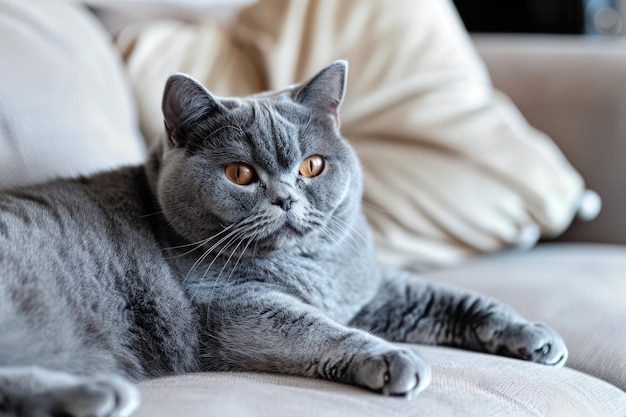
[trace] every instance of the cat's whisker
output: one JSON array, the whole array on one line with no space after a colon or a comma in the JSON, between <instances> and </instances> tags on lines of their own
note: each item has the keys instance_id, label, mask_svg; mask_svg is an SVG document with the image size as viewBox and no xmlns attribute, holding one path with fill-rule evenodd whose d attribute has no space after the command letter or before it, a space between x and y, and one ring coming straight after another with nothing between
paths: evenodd
<instances>
[{"instance_id":1,"label":"cat's whisker","mask_svg":"<svg viewBox=\"0 0 626 417\"><path fill-rule=\"evenodd\" d=\"M219 251L208 266L200 280L196 285L194 292L191 297L194 298L201 284L217 259L236 241L243 235L245 235L252 229L256 227L262 227L266 226L269 219L263 216L258 216L260 217L248 218L236 224L237 226L233 231L216 243L196 261L185 277L184 284L191 273L198 265L204 261L209 254L211 252L225 241L230 239ZM227 265L230 259L237 248L236 247L229 257L224 267Z\"/></svg>"},{"instance_id":2,"label":"cat's whisker","mask_svg":"<svg viewBox=\"0 0 626 417\"><path fill-rule=\"evenodd\" d=\"M329 218L329 224L335 227L336 230L346 239L346 243L350 243L353 248L359 246L361 242L354 236L349 233L349 229L346 225L339 222L332 218Z\"/></svg>"},{"instance_id":3,"label":"cat's whisker","mask_svg":"<svg viewBox=\"0 0 626 417\"><path fill-rule=\"evenodd\" d=\"M223 273L227 267L232 258L237 251L237 250L245 240L242 237L240 240L238 236L237 239L239 239L239 242L234 248L231 252L219 273L215 281L219 281ZM241 258L241 256L239 256L237 263ZM231 270L231 274L232 276L232 272ZM242 254L243 256L243 251Z\"/></svg>"},{"instance_id":4,"label":"cat's whisker","mask_svg":"<svg viewBox=\"0 0 626 417\"><path fill-rule=\"evenodd\" d=\"M195 287L194 292L190 295L192 301L202 285L205 281L207 275L210 270L216 261L227 248L234 242L239 238L236 236L231 236L230 241L221 248L211 261L207 267L205 271L198 281L193 284ZM213 291L209 297L211 299ZM216 288L214 284L213 289ZM191 273L191 269L188 274ZM203 260L207 258L205 257Z\"/></svg>"},{"instance_id":5,"label":"cat's whisker","mask_svg":"<svg viewBox=\"0 0 626 417\"><path fill-rule=\"evenodd\" d=\"M198 249L207 243L223 234L231 229L235 225L231 223L231 225L224 227L224 229L217 233L209 237L196 242L181 245L177 246L162 248L162 251L170 250L179 249L192 246L196 246L194 248L184 253L164 258L167 259L171 259L183 256L188 254Z\"/></svg>"},{"instance_id":6,"label":"cat's whisker","mask_svg":"<svg viewBox=\"0 0 626 417\"><path fill-rule=\"evenodd\" d=\"M329 227L325 226L319 229L325 232L328 237L337 245L339 244L339 236L333 236L333 232L332 231ZM357 243L353 242L355 241L346 240L344 243L347 245L353 250L358 252L360 249ZM345 229L343 229L341 225L335 225L341 234L345 236Z\"/></svg>"},{"instance_id":7,"label":"cat's whisker","mask_svg":"<svg viewBox=\"0 0 626 417\"><path fill-rule=\"evenodd\" d=\"M192 300L198 290L198 289L215 262L221 255L225 251L235 242L238 240L240 241L232 251L214 282L217 283L234 255L245 240L247 235L249 235L248 242L242 250L226 281L229 282L232 275L251 244L254 240L255 244L255 252L258 242L257 238L264 228L272 222L271 218L262 215L251 219L245 223L246 228L240 231L238 235L233 237L219 252L214 258L208 266L192 295ZM215 290L218 285L214 285L212 290L207 300L213 300Z\"/></svg>"},{"instance_id":8,"label":"cat's whisker","mask_svg":"<svg viewBox=\"0 0 626 417\"><path fill-rule=\"evenodd\" d=\"M367 239L355 226L333 215L332 216L331 214L330 219L343 225L353 232L349 235L356 240L357 237L361 239L361 241L367 245L371 248L372 244L371 240Z\"/></svg>"},{"instance_id":9,"label":"cat's whisker","mask_svg":"<svg viewBox=\"0 0 626 417\"><path fill-rule=\"evenodd\" d=\"M220 245L227 240L232 238L235 235L240 232L242 227L238 227L234 230L233 230L217 242L214 244L197 259L187 273L183 281L183 285L185 285L190 275L197 266L201 263ZM212 262L214 262L224 250L224 247L214 258ZM228 245L224 246L227 247Z\"/></svg>"},{"instance_id":10,"label":"cat's whisker","mask_svg":"<svg viewBox=\"0 0 626 417\"><path fill-rule=\"evenodd\" d=\"M256 240L257 235L258 237L258 232L252 235L248 240L248 242L245 246L241 252L234 265L231 269L230 273L226 280L225 284L229 283L232 276L251 243ZM210 295L209 300L213 300L213 295L216 286L214 286ZM217 279L218 280L225 267L228 262L228 260ZM240 243L240 245L243 241L243 238ZM235 248L235 252L236 250L238 248ZM229 259L230 261L230 256Z\"/></svg>"},{"instance_id":11,"label":"cat's whisker","mask_svg":"<svg viewBox=\"0 0 626 417\"><path fill-rule=\"evenodd\" d=\"M325 234L334 244L337 244L338 242L329 229L325 227L321 227L319 230Z\"/></svg>"},{"instance_id":12,"label":"cat's whisker","mask_svg":"<svg viewBox=\"0 0 626 417\"><path fill-rule=\"evenodd\" d=\"M251 243L255 238L257 234L255 233L248 241L248 242L239 255L235 264L231 269L230 273L227 278L225 284L229 282L241 259L245 253L247 249ZM237 245L233 250L222 268L215 281L218 282L229 263L232 257L243 242L245 238L242 238ZM214 286L211 294L209 298L211 300L213 297L214 290L216 286Z\"/></svg>"},{"instance_id":13,"label":"cat's whisker","mask_svg":"<svg viewBox=\"0 0 626 417\"><path fill-rule=\"evenodd\" d=\"M144 218L151 217L159 215L163 215L164 213L163 209L155 212L146 214L139 216L139 218Z\"/></svg>"},{"instance_id":14,"label":"cat's whisker","mask_svg":"<svg viewBox=\"0 0 626 417\"><path fill-rule=\"evenodd\" d=\"M257 237L255 234L255 244L252 253L252 257L253 259L256 258L258 246L258 240L256 240L256 236Z\"/></svg>"},{"instance_id":15,"label":"cat's whisker","mask_svg":"<svg viewBox=\"0 0 626 417\"><path fill-rule=\"evenodd\" d=\"M164 258L166 259L173 259L186 256L187 255L199 249L203 246L211 241L214 237L211 237L198 242L194 243L196 246L189 250L183 253L167 257ZM180 248L189 245L181 245L183 246L175 247L176 248Z\"/></svg>"},{"instance_id":16,"label":"cat's whisker","mask_svg":"<svg viewBox=\"0 0 626 417\"><path fill-rule=\"evenodd\" d=\"M224 270L228 264L233 255L237 249L243 241L243 238L239 237L246 234L247 230L243 230L231 239L218 253L211 262L206 269L203 275L198 283L196 283L196 288L190 298L193 299L201 285L204 281L209 271L215 262L221 255L225 251L235 242L239 239L239 242L233 250L229 256L218 276L214 281L214 284L218 282ZM209 294L208 300L212 300L213 295L216 285L214 285L210 295ZM249 227L253 227L251 224Z\"/></svg>"},{"instance_id":17,"label":"cat's whisker","mask_svg":"<svg viewBox=\"0 0 626 417\"><path fill-rule=\"evenodd\" d=\"M357 251L360 250L361 244L364 243L371 247L371 243L352 225L335 216L331 215L316 210L309 213L313 216L313 220L319 217L321 225L325 225L324 228L329 233L334 232L336 236L333 239L333 243L338 244L340 240L340 235L346 238L345 243L350 246L353 250ZM359 237L363 242L356 238ZM355 233L348 233L351 231Z\"/></svg>"}]
</instances>

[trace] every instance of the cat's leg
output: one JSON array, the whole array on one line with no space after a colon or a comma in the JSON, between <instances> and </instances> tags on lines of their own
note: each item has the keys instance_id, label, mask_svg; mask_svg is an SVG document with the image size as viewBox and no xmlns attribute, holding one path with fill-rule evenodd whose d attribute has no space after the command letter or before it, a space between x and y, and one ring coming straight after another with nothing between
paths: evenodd
<instances>
[{"instance_id":1,"label":"cat's leg","mask_svg":"<svg viewBox=\"0 0 626 417\"><path fill-rule=\"evenodd\" d=\"M0 416L33 417L67 416L76 417L125 417L130 416L139 404L139 397L138 390L129 382L121 377L113 375L78 376L71 374L32 366L34 367L0 367Z\"/></svg>"},{"instance_id":2,"label":"cat's leg","mask_svg":"<svg viewBox=\"0 0 626 417\"><path fill-rule=\"evenodd\" d=\"M563 366L569 353L560 335L546 325L533 323L523 318L505 304L476 293L442 284L426 282L411 274L394 270L387 270L385 280L377 296L354 317L350 324L357 327L368 329L377 335L388 340L400 342L453 346L476 351L498 354L536 362L557 367Z\"/></svg>"},{"instance_id":3,"label":"cat's leg","mask_svg":"<svg viewBox=\"0 0 626 417\"><path fill-rule=\"evenodd\" d=\"M203 366L207 370L229 370L269 372L321 378L329 380L363 387L387 395L414 396L430 383L431 373L429 366L411 349L398 347L366 332L341 325L331 319L318 310L289 295L276 291L267 291L263 286L247 285L237 289L232 289L208 306L209 322Z\"/></svg>"}]
</instances>

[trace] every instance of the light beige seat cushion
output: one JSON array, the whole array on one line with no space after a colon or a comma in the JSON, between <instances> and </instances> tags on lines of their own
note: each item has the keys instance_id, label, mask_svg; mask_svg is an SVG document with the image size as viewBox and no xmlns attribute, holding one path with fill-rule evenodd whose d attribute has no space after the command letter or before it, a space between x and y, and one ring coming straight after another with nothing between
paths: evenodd
<instances>
[{"instance_id":1,"label":"light beige seat cushion","mask_svg":"<svg viewBox=\"0 0 626 417\"><path fill-rule=\"evenodd\" d=\"M453 264L472 256L512 246L534 244L540 233L551 235L563 232L577 210L584 182L548 137L532 128L508 100L492 88L488 75L449 0L397 0L391 8L387 1L333 0L262 0L242 12L230 27L210 20L194 25L176 21L162 21L132 26L123 31L118 40L139 105L142 127L147 137L156 138L162 130L159 87L174 70L190 73L219 95L243 95L266 89L276 89L304 80L335 59L347 58L351 66L346 100L342 108L342 131L358 150L365 169L365 210L374 232L380 258L386 263L436 266Z\"/></svg>"},{"instance_id":2,"label":"light beige seat cushion","mask_svg":"<svg viewBox=\"0 0 626 417\"><path fill-rule=\"evenodd\" d=\"M433 365L433 382L428 389L412 400L382 396L354 387L318 380L278 375L254 374L205 373L160 379L140 384L143 403L136 417L202 416L223 417L317 417L323 416L354 417L372 416L435 417L620 417L626 414L626 393L604 382L570 369L555 369L510 359L442 348L418 347L417 351Z\"/></svg>"},{"instance_id":3,"label":"light beige seat cushion","mask_svg":"<svg viewBox=\"0 0 626 417\"><path fill-rule=\"evenodd\" d=\"M453 284L487 294L504 301L530 320L548 323L562 334L569 348L570 356L566 365L609 382L626 391L626 246L591 244L558 244L542 245L528 253L510 253L472 262L461 267L426 274L426 279Z\"/></svg>"},{"instance_id":4,"label":"light beige seat cushion","mask_svg":"<svg viewBox=\"0 0 626 417\"><path fill-rule=\"evenodd\" d=\"M38 2L15 0L0 0L0 188L34 183L57 177L82 175L127 164L141 163L145 156L145 146L139 131L134 106L117 51L112 46L108 35L85 9L62 2Z\"/></svg>"}]
</instances>

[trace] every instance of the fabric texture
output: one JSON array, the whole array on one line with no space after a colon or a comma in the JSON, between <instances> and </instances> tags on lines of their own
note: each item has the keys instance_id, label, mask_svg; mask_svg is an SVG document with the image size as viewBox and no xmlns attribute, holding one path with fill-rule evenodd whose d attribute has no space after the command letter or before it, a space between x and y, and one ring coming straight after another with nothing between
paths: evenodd
<instances>
[{"instance_id":1,"label":"fabric texture","mask_svg":"<svg viewBox=\"0 0 626 417\"><path fill-rule=\"evenodd\" d=\"M127 164L143 163L145 153L145 146L138 128L135 110L120 60L107 35L91 15L80 8L61 2L39 2L0 0L0 107L0 188L34 183L57 177L82 175Z\"/></svg>"},{"instance_id":2,"label":"fabric texture","mask_svg":"<svg viewBox=\"0 0 626 417\"><path fill-rule=\"evenodd\" d=\"M558 417L621 416L626 413L626 393L604 382L569 369L555 369L510 359L443 348L414 347L433 367L433 380L431 386L412 400L382 396L359 388L319 380L278 375L243 373L205 373L157 379L139 384L143 401L135 417L157 417L174 415L236 417L326 416L359 417L365 416L442 417L454 416L473 417Z\"/></svg>"},{"instance_id":3,"label":"fabric texture","mask_svg":"<svg viewBox=\"0 0 626 417\"><path fill-rule=\"evenodd\" d=\"M175 21L157 22L130 27L120 35L118 44L125 54L128 71L138 100L143 131L152 139L162 131L159 87L173 70L189 73L218 95L243 95L267 89L278 89L305 79L335 59L348 58L351 68L346 99L342 108L342 131L357 149L365 169L365 211L374 230L379 255L384 262L399 265L437 266L451 264L475 255L517 245L532 246L541 235L556 235L566 228L575 214L584 182L547 136L531 128L507 98L493 90L488 75L449 1L434 0L401 0L390 7L383 1L359 1L309 0L303 1L263 0L242 11L231 27L211 21L193 25Z\"/></svg>"},{"instance_id":4,"label":"fabric texture","mask_svg":"<svg viewBox=\"0 0 626 417\"><path fill-rule=\"evenodd\" d=\"M489 257L469 263L461 267L427 273L425 278L471 289L494 297L507 303L528 319L547 323L562 335L570 352L567 366L604 380L626 391L626 364L624 357L626 346L626 248L618 245L592 244L543 244L529 253L516 252Z\"/></svg>"}]
</instances>

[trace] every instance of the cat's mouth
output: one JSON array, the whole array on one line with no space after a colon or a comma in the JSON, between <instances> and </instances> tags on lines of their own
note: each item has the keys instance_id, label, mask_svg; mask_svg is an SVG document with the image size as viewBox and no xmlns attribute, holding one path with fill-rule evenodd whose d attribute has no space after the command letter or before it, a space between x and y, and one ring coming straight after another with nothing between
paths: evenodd
<instances>
[{"instance_id":1,"label":"cat's mouth","mask_svg":"<svg viewBox=\"0 0 626 417\"><path fill-rule=\"evenodd\" d=\"M255 240L265 247L280 247L291 246L298 243L298 241L314 230L316 224L301 213L294 211L281 211L283 212L273 214L271 221L265 221L261 220L257 223L258 227Z\"/></svg>"}]
</instances>

